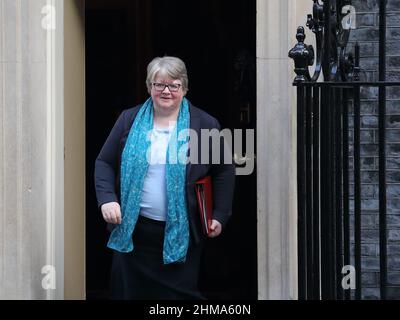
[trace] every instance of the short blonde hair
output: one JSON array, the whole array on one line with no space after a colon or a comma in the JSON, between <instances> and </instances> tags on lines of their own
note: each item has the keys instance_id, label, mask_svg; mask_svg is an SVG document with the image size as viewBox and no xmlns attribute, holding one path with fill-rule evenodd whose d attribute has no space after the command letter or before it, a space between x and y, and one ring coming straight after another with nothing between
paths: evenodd
<instances>
[{"instance_id":1,"label":"short blonde hair","mask_svg":"<svg viewBox=\"0 0 400 320\"><path fill-rule=\"evenodd\" d=\"M151 87L152 83L157 75L162 75L167 76L175 80L180 80L182 83L182 90L185 95L188 90L188 79L187 70L184 62L180 59L176 57L168 56L162 57L157 57L152 60L149 64L147 68L147 74L146 83L149 94L151 91Z\"/></svg>"}]
</instances>

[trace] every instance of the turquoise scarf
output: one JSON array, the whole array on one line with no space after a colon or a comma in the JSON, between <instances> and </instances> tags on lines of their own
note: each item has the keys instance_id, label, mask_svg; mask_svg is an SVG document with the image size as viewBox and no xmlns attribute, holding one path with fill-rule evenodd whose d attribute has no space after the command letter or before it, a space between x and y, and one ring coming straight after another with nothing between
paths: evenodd
<instances>
[{"instance_id":1,"label":"turquoise scarf","mask_svg":"<svg viewBox=\"0 0 400 320\"><path fill-rule=\"evenodd\" d=\"M151 145L149 134L153 128L153 102L150 97L140 109L131 128L122 154L121 167L121 205L122 223L115 228L109 238L108 247L121 252L131 252L133 248L132 235L139 215L142 190L148 167L147 152ZM185 261L189 242L189 229L185 189L186 173L186 159L188 147L188 137L187 133L183 142L178 139L178 135L183 129L188 133L190 118L187 98L183 98L176 124L172 132L167 151L166 160L166 178L167 210L163 250L163 256L164 264Z\"/></svg>"}]
</instances>

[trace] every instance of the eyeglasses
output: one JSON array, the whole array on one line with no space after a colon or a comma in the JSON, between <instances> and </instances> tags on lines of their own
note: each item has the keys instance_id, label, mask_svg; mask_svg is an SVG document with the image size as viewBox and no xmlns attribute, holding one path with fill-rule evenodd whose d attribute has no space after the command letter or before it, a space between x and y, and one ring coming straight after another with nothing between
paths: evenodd
<instances>
[{"instance_id":1,"label":"eyeglasses","mask_svg":"<svg viewBox=\"0 0 400 320\"><path fill-rule=\"evenodd\" d=\"M156 83L152 83L153 86L156 91L163 92L167 86L170 92L175 92L179 91L179 90L182 85L180 84L170 84Z\"/></svg>"}]
</instances>

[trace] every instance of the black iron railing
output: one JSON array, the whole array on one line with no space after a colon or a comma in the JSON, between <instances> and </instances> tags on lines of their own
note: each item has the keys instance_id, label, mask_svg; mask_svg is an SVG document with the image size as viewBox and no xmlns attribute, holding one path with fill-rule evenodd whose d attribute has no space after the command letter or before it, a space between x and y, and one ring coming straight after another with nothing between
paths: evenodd
<instances>
[{"instance_id":1,"label":"black iron railing","mask_svg":"<svg viewBox=\"0 0 400 320\"><path fill-rule=\"evenodd\" d=\"M288 54L294 59L296 76L294 84L297 88L298 220L299 299L361 299L361 277L362 273L361 262L361 173L360 150L360 91L362 87L379 87L379 216L380 298L385 300L387 282L386 177L385 130L386 87L400 86L399 82L385 82L386 12L386 0L380 0L379 24L379 82L359 82L360 67L359 44L355 45L354 55L346 51L351 28L344 28L342 8L352 1L314 0L313 14L308 16L307 26L316 34L317 51L305 44L305 34L303 26L297 29L297 44ZM349 132L349 108L351 102L354 106L353 125L354 185L354 237L350 233L350 202L349 163L350 159ZM355 271L355 288L343 286L345 266L353 266ZM315 57L316 63L314 74L311 76L308 69L314 62ZM322 70L324 81L318 82ZM350 249L354 241L354 252Z\"/></svg>"}]
</instances>

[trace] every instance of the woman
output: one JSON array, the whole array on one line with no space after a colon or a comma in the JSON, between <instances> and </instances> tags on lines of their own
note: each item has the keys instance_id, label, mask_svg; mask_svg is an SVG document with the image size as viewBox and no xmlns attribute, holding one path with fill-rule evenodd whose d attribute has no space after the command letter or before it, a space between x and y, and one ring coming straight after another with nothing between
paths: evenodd
<instances>
[{"instance_id":1,"label":"woman","mask_svg":"<svg viewBox=\"0 0 400 320\"><path fill-rule=\"evenodd\" d=\"M114 252L111 274L111 294L113 299L203 299L197 288L197 284L203 240L205 239L198 214L195 191L195 182L206 175L212 176L214 206L210 237L217 237L225 226L231 214L231 209L234 185L234 165L224 163L222 158L218 165L184 161L191 152L198 151L198 159L202 159L201 154L201 129L220 129L218 121L203 111L193 106L185 97L188 90L188 78L184 62L177 57L166 57L156 58L148 65L146 83L150 97L144 104L124 111L118 119L96 160L95 171L95 181L97 198L104 220L113 226L108 245ZM189 135L176 139L179 134L190 129L197 134L197 139L189 139ZM211 145L206 151L206 158L212 159Z\"/></svg>"}]
</instances>

